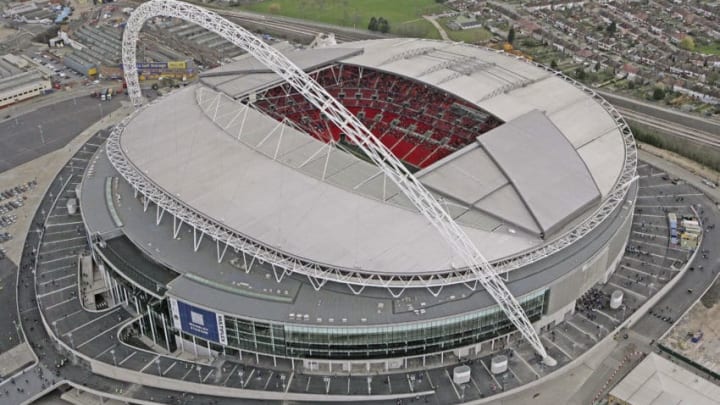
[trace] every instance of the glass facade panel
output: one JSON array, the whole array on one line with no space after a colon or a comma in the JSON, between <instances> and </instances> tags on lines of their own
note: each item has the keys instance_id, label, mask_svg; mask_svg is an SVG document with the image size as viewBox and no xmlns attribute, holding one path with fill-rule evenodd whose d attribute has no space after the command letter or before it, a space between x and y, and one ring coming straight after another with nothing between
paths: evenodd
<instances>
[{"instance_id":1,"label":"glass facade panel","mask_svg":"<svg viewBox=\"0 0 720 405\"><path fill-rule=\"evenodd\" d=\"M226 327L229 347L260 352L282 356L341 359L356 359L394 357L429 353L477 343L511 332L514 328L500 308L496 306L476 312L440 320L376 327L330 327L307 325L286 325L251 321L225 316ZM539 320L545 310L546 290L523 297L519 301L532 322Z\"/></svg>"}]
</instances>

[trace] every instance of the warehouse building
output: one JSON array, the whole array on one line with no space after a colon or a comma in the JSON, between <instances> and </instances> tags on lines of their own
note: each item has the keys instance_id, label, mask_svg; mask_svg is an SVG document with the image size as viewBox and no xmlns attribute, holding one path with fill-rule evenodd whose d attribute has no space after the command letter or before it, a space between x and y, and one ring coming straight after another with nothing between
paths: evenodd
<instances>
[{"instance_id":1,"label":"warehouse building","mask_svg":"<svg viewBox=\"0 0 720 405\"><path fill-rule=\"evenodd\" d=\"M52 85L50 80L46 78L40 73L36 71L30 71L16 74L11 76L0 78L0 108L43 94L47 90L51 89Z\"/></svg>"},{"instance_id":2,"label":"warehouse building","mask_svg":"<svg viewBox=\"0 0 720 405\"><path fill-rule=\"evenodd\" d=\"M609 405L662 405L669 404L720 405L720 388L711 382L694 374L654 353L651 353L610 392L608 400Z\"/></svg>"}]
</instances>

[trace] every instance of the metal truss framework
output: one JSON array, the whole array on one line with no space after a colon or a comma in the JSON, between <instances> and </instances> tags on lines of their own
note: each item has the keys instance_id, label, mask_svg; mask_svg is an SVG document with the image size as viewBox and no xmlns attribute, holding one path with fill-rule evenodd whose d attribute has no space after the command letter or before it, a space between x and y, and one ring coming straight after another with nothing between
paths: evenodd
<instances>
[{"instance_id":1,"label":"metal truss framework","mask_svg":"<svg viewBox=\"0 0 720 405\"><path fill-rule=\"evenodd\" d=\"M174 0L152 0L141 5L131 15L124 30L122 52L125 75L132 102L136 105L140 104L141 98L136 61L136 48L140 30L148 19L158 16L173 17L195 23L217 34L250 53L258 60L274 71L292 86L336 125L395 183L463 260L475 277L471 286L476 289L478 281L493 298L508 318L538 354L550 365L557 364L547 353L537 333L517 300L467 235L426 189L386 147L353 115L337 100L330 95L307 74L282 55L247 31L214 13L196 6ZM210 229L217 229L217 224L207 224Z\"/></svg>"}]
</instances>

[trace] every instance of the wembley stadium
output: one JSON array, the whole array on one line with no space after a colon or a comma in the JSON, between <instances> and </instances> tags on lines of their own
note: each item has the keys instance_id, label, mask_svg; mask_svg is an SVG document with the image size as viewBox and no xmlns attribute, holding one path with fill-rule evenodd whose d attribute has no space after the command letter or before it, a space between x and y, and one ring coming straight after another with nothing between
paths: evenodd
<instances>
[{"instance_id":1,"label":"wembley stadium","mask_svg":"<svg viewBox=\"0 0 720 405\"><path fill-rule=\"evenodd\" d=\"M110 290L105 299L146 313L139 323L140 332L171 352L182 351L196 355L263 358L312 371L361 374L405 369L421 364L449 364L496 350L553 326L575 310L575 301L595 284L606 281L618 265L629 236L635 197L636 149L630 130L617 112L597 94L568 77L514 55L462 43L396 38L346 43L323 48L296 49L286 44L274 47L333 98L322 100L308 82L288 80L251 53L200 75L200 80L146 104L116 127L84 175L79 191L82 219L93 244L92 257ZM481 266L473 266L456 246L466 239L482 254L471 255ZM373 135L373 140L362 140L349 130L357 121ZM86 306L100 308L107 305L99 295ZM330 113L330 107L350 113L356 120ZM432 221L433 213L441 216L448 229ZM521 314L532 325L523 331Z\"/></svg>"}]
</instances>

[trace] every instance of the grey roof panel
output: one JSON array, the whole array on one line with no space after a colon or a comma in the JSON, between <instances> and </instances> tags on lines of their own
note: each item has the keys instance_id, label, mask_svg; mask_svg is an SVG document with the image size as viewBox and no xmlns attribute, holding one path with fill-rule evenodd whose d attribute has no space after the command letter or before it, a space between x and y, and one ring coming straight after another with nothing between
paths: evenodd
<instances>
[{"instance_id":1,"label":"grey roof panel","mask_svg":"<svg viewBox=\"0 0 720 405\"><path fill-rule=\"evenodd\" d=\"M483 149L476 144L467 147L454 159L445 161L442 165L422 174L419 178L423 184L440 193L457 199L469 205L472 204L493 191L508 183L507 178Z\"/></svg>"},{"instance_id":2,"label":"grey roof panel","mask_svg":"<svg viewBox=\"0 0 720 405\"><path fill-rule=\"evenodd\" d=\"M600 193L585 163L567 139L542 112L536 110L525 114L476 138L510 180L544 233L549 233L562 226L599 199Z\"/></svg>"},{"instance_id":3,"label":"grey roof panel","mask_svg":"<svg viewBox=\"0 0 720 405\"><path fill-rule=\"evenodd\" d=\"M265 87L281 79L274 73L262 73L269 69L253 57L242 57L236 61L208 71L201 76L201 81L233 97L238 97L249 92ZM309 71L345 58L362 53L362 49L352 48L319 48L315 49L295 50L280 49L281 52L297 66L305 71ZM254 71L256 73L242 73Z\"/></svg>"},{"instance_id":4,"label":"grey roof panel","mask_svg":"<svg viewBox=\"0 0 720 405\"><path fill-rule=\"evenodd\" d=\"M522 228L527 231L536 234L541 232L538 225L513 186L509 183L502 187L478 202L474 207L478 209L503 219L513 225Z\"/></svg>"},{"instance_id":5,"label":"grey roof panel","mask_svg":"<svg viewBox=\"0 0 720 405\"><path fill-rule=\"evenodd\" d=\"M239 142L210 120L197 103L196 86L188 86L169 95L169 100L148 106L148 110L131 121L122 135L121 144L129 159L162 188L208 216L246 235L290 254L317 262L375 272L416 273L437 271L461 262L417 211L399 208L395 204L411 207L404 197L386 203L354 193L345 186L339 187L320 179L325 162L322 156L299 170L268 158L267 153L274 148L264 149L262 154L246 145L259 143L278 123L251 109L247 114L253 125L246 125ZM467 233L491 261L537 245L538 239L527 234L485 231L466 227ZM375 171L369 164L334 148L328 166L334 182L348 180L354 182L358 179L340 171L350 165L366 165ZM284 137L310 137L297 131L285 129ZM388 181L386 197L397 194L397 188ZM269 138L264 145L272 145L275 140Z\"/></svg>"}]
</instances>

